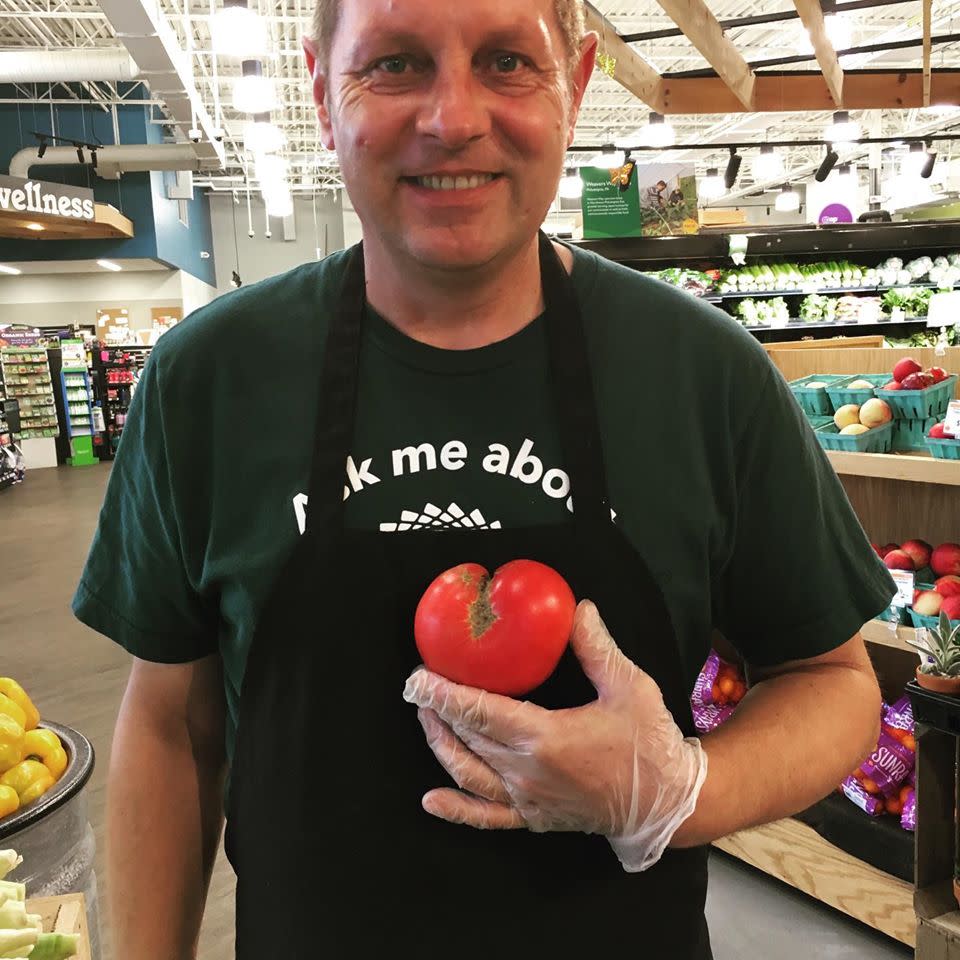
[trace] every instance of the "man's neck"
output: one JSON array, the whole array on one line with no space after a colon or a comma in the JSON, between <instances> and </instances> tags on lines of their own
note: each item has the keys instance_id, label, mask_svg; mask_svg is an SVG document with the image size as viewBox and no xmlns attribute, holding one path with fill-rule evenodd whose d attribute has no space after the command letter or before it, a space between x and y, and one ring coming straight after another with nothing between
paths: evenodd
<instances>
[{"instance_id":1,"label":"man's neck","mask_svg":"<svg viewBox=\"0 0 960 960\"><path fill-rule=\"evenodd\" d=\"M400 331L413 339L442 349L461 350L477 348L505 339L522 329L543 311L538 244L535 237L530 245L507 259L467 272L429 270L407 263L400 265L376 242L365 242L367 297L372 307ZM560 254L569 271L573 260L565 248Z\"/></svg>"}]
</instances>

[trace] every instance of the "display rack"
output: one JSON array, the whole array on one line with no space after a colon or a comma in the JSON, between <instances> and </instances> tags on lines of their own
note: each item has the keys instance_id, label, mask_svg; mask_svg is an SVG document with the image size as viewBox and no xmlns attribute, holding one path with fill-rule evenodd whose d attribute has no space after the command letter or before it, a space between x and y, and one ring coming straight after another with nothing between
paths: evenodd
<instances>
[{"instance_id":1,"label":"display rack","mask_svg":"<svg viewBox=\"0 0 960 960\"><path fill-rule=\"evenodd\" d=\"M102 403L106 440L101 455L113 458L123 432L127 414L137 383L151 351L151 347L131 345L120 348L103 347L94 350L94 371Z\"/></svg>"},{"instance_id":2,"label":"display rack","mask_svg":"<svg viewBox=\"0 0 960 960\"><path fill-rule=\"evenodd\" d=\"M7 396L19 402L21 426L20 439L54 438L59 435L59 424L51 375L47 354L44 348L38 347L5 347L0 350L0 364Z\"/></svg>"},{"instance_id":3,"label":"display rack","mask_svg":"<svg viewBox=\"0 0 960 960\"><path fill-rule=\"evenodd\" d=\"M60 374L67 437L70 442L72 454L68 459L68 463L73 466L88 466L98 462L93 453L94 419L93 413L91 380L88 371L85 367L62 367Z\"/></svg>"},{"instance_id":4,"label":"display rack","mask_svg":"<svg viewBox=\"0 0 960 960\"><path fill-rule=\"evenodd\" d=\"M722 839L714 846L910 946L917 946L919 909L923 936L924 915L934 908L922 906L925 894L900 877L866 862L793 817ZM851 503L870 536L880 543L918 537L935 542L960 541L960 519L956 487L960 485L960 464L919 455L890 455L828 452L827 456L839 475ZM842 349L770 350L770 358L788 380L807 375L888 373L898 360L910 355L926 367L936 364L950 370L960 370L960 348L954 346L939 356L934 349ZM873 620L861 629L887 701L901 696L918 663L916 651L907 643L917 635L912 628ZM918 775L917 863L920 867L926 854L920 824L925 823L925 793ZM954 757L951 753L949 774L952 782ZM936 811L929 811L926 819L936 819Z\"/></svg>"}]
</instances>

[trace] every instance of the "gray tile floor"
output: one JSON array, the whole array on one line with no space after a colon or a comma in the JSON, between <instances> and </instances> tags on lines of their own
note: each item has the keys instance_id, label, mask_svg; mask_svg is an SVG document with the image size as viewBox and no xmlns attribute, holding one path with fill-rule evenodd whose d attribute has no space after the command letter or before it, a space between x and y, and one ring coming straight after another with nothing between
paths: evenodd
<instances>
[{"instance_id":1,"label":"gray tile floor","mask_svg":"<svg viewBox=\"0 0 960 960\"><path fill-rule=\"evenodd\" d=\"M23 485L0 493L0 673L16 676L30 689L45 717L79 728L91 739L98 753L98 765L89 789L91 817L99 846L98 864L105 938L104 960L112 960L105 903L109 880L103 868L104 787L112 730L127 674L126 654L74 621L68 607L94 529L108 473L108 466L32 470ZM902 960L912 954L908 949L722 854L713 855L708 910L716 959L841 960ZM232 872L221 855L215 873L199 954L202 960L228 960L232 955Z\"/></svg>"}]
</instances>

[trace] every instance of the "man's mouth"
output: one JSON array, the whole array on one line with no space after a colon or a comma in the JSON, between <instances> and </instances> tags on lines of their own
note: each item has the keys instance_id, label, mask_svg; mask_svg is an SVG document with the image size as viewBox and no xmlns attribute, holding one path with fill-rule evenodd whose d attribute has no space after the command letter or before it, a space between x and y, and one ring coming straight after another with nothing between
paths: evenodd
<instances>
[{"instance_id":1,"label":"man's mouth","mask_svg":"<svg viewBox=\"0 0 960 960\"><path fill-rule=\"evenodd\" d=\"M452 176L448 175L431 175L403 178L408 182L412 183L420 187L433 190L446 191L474 189L488 184L494 180L499 178L500 174L477 174Z\"/></svg>"}]
</instances>

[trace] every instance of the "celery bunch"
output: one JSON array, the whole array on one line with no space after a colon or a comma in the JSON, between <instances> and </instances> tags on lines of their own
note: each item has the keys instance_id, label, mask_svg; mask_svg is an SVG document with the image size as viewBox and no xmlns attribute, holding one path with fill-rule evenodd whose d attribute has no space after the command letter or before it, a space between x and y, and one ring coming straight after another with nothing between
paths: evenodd
<instances>
[{"instance_id":1,"label":"celery bunch","mask_svg":"<svg viewBox=\"0 0 960 960\"><path fill-rule=\"evenodd\" d=\"M42 932L42 919L39 915L27 913L25 885L3 879L23 861L13 850L2 850L0 854L0 960L66 960L78 952L80 936L54 933L47 934Z\"/></svg>"}]
</instances>

